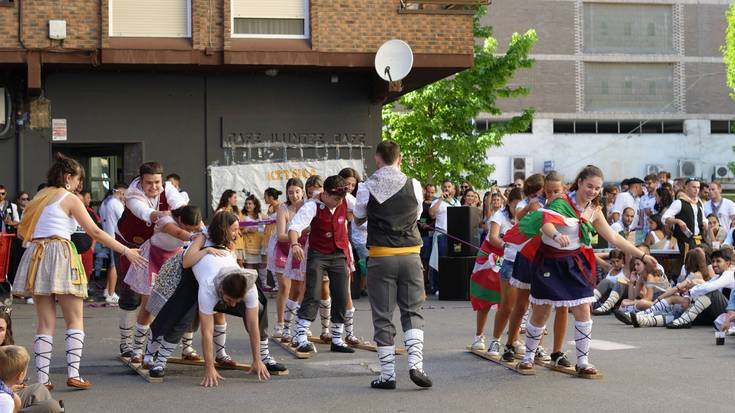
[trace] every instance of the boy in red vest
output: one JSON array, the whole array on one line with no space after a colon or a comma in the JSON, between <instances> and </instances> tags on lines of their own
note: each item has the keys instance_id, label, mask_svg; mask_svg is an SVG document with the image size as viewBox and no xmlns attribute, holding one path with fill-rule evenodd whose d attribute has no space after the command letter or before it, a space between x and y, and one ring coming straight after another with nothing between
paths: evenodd
<instances>
[{"instance_id":1,"label":"boy in red vest","mask_svg":"<svg viewBox=\"0 0 735 413\"><path fill-rule=\"evenodd\" d=\"M315 347L308 341L307 330L316 317L320 302L322 285L322 274L327 273L329 277L330 294L332 299L331 324L332 343L330 351L344 353L354 353L353 349L349 347L342 338L348 294L348 268L347 261L350 256L347 225L347 205L344 201L347 191L347 184L343 177L337 175L326 178L323 191L317 197L306 202L291 221L288 233L294 258L304 260L304 252L298 241L301 232L310 227L306 273L305 293L298 315L296 334L294 338L298 352L316 352Z\"/></svg>"}]
</instances>

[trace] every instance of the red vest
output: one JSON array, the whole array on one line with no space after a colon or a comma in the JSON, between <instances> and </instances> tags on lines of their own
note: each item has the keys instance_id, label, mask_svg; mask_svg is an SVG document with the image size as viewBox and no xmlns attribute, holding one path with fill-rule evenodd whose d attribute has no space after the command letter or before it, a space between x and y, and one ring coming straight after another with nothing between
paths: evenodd
<instances>
[{"instance_id":1,"label":"red vest","mask_svg":"<svg viewBox=\"0 0 735 413\"><path fill-rule=\"evenodd\" d=\"M121 235L122 240L117 240L130 247L138 247L153 236L154 225L149 224L145 221L135 216L126 206L118 224L119 235ZM168 211L170 208L167 201L164 187L159 197L159 201L156 210L161 211Z\"/></svg>"},{"instance_id":2,"label":"red vest","mask_svg":"<svg viewBox=\"0 0 735 413\"><path fill-rule=\"evenodd\" d=\"M347 205L344 200L335 210L333 215L330 211L324 204L317 202L317 212L310 225L311 230L309 236L309 247L323 254L331 254L337 251L338 249L343 251L346 257L349 257L349 247L348 234L346 226L347 216Z\"/></svg>"}]
</instances>

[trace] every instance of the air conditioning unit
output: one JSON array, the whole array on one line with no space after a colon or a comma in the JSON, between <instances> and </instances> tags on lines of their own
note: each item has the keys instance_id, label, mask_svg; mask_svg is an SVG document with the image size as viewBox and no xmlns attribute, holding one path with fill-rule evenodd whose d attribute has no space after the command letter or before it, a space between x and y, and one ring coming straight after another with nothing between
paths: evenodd
<instances>
[{"instance_id":1,"label":"air conditioning unit","mask_svg":"<svg viewBox=\"0 0 735 413\"><path fill-rule=\"evenodd\" d=\"M532 158L528 157L512 157L511 160L510 170L511 182L515 181L517 179L525 179L532 174L533 170L533 163Z\"/></svg>"},{"instance_id":2,"label":"air conditioning unit","mask_svg":"<svg viewBox=\"0 0 735 413\"><path fill-rule=\"evenodd\" d=\"M664 170L664 169L663 165L657 164L647 164L645 168L645 175L656 174Z\"/></svg>"},{"instance_id":3,"label":"air conditioning unit","mask_svg":"<svg viewBox=\"0 0 735 413\"><path fill-rule=\"evenodd\" d=\"M727 164L715 164L713 172L713 179L730 179L735 178L735 176L729 168Z\"/></svg>"},{"instance_id":4,"label":"air conditioning unit","mask_svg":"<svg viewBox=\"0 0 735 413\"><path fill-rule=\"evenodd\" d=\"M701 162L697 160L679 160L679 177L696 177L698 178L702 176L701 169Z\"/></svg>"}]
</instances>

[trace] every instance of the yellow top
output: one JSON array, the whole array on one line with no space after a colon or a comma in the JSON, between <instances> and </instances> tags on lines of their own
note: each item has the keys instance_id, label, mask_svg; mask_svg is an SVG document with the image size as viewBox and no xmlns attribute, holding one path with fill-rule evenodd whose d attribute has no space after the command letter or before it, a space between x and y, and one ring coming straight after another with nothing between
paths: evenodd
<instances>
[{"instance_id":1,"label":"yellow top","mask_svg":"<svg viewBox=\"0 0 735 413\"><path fill-rule=\"evenodd\" d=\"M373 246L369 246L369 256L372 257L401 256L403 255L418 254L420 253L421 246L399 247L391 247Z\"/></svg>"}]
</instances>

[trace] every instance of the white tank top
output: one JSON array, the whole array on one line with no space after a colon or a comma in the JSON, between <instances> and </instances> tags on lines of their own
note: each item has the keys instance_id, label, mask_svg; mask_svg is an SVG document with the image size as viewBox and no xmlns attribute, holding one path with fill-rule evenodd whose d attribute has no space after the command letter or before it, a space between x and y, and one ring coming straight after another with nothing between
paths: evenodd
<instances>
[{"instance_id":1,"label":"white tank top","mask_svg":"<svg viewBox=\"0 0 735 413\"><path fill-rule=\"evenodd\" d=\"M54 236L69 240L72 233L76 231L78 224L74 218L66 214L59 205L64 198L71 193L67 192L55 202L46 206L40 216L33 234L33 239L42 238L46 238Z\"/></svg>"}]
</instances>

